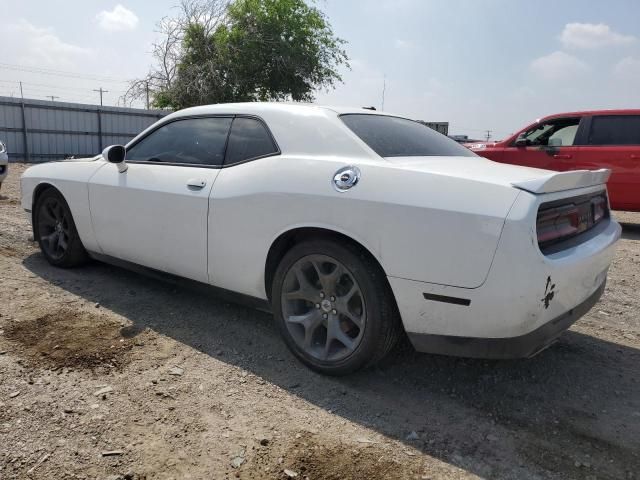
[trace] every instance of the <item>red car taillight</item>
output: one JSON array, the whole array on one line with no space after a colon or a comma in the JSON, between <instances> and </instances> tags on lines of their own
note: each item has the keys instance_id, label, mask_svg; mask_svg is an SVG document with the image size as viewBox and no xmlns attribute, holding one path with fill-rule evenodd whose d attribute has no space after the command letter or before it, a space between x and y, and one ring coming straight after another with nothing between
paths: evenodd
<instances>
[{"instance_id":1,"label":"red car taillight","mask_svg":"<svg viewBox=\"0 0 640 480\"><path fill-rule=\"evenodd\" d=\"M539 246L543 249L560 241L573 237L590 229L609 215L608 204L605 192L594 195L566 199L558 202L553 202L541 205L537 218L537 237Z\"/></svg>"}]
</instances>

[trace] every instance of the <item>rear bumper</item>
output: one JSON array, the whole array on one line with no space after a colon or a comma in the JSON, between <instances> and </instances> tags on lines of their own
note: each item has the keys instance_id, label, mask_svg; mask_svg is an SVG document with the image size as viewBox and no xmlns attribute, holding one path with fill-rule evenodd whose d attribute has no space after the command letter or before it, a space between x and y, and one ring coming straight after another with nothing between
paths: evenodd
<instances>
[{"instance_id":1,"label":"rear bumper","mask_svg":"<svg viewBox=\"0 0 640 480\"><path fill-rule=\"evenodd\" d=\"M533 356L543 350L550 345L568 328L591 309L599 299L604 291L606 279L589 298L577 306L526 334L509 338L484 338L412 333L408 333L409 338L416 349L421 352L474 358L501 359L526 358Z\"/></svg>"},{"instance_id":2,"label":"rear bumper","mask_svg":"<svg viewBox=\"0 0 640 480\"><path fill-rule=\"evenodd\" d=\"M582 235L580 242L554 253L543 254L537 245L534 216L537 210L530 205L531 195L524 192L515 203L504 227L489 274L481 286L473 289L428 283L388 276L406 332L419 351L476 357L509 358L530 356L553 340L588 310L599 297L615 254L615 244L620 236L621 227L611 218ZM538 202L555 200L561 193L532 198ZM598 187L576 190L575 195L596 191Z\"/></svg>"}]
</instances>

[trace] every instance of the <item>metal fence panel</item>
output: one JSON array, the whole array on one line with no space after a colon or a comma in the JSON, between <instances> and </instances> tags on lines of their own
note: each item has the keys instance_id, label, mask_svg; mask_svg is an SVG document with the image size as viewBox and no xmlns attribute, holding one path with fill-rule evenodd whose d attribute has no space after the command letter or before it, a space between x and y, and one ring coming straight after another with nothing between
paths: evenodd
<instances>
[{"instance_id":1,"label":"metal fence panel","mask_svg":"<svg viewBox=\"0 0 640 480\"><path fill-rule=\"evenodd\" d=\"M6 143L10 159L16 161L39 162L70 157L92 156L97 154L105 147L112 144L124 144L147 127L170 112L163 110L149 110L56 102L0 96L0 139Z\"/></svg>"}]
</instances>

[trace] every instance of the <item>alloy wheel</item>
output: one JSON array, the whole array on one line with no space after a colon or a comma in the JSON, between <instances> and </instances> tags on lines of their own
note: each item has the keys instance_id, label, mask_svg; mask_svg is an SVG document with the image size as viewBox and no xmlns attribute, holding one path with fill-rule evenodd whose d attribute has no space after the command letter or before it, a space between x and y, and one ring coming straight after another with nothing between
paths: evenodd
<instances>
[{"instance_id":1,"label":"alloy wheel","mask_svg":"<svg viewBox=\"0 0 640 480\"><path fill-rule=\"evenodd\" d=\"M61 259L64 255L69 247L71 228L70 219L67 210L61 201L54 197L48 197L42 204L38 212L38 229L41 246L52 259L57 260Z\"/></svg>"},{"instance_id":2,"label":"alloy wheel","mask_svg":"<svg viewBox=\"0 0 640 480\"><path fill-rule=\"evenodd\" d=\"M307 354L321 361L336 361L343 360L354 352L361 342L366 325L366 311L364 298L361 288L352 273L339 261L326 255L314 254L300 258L292 265L285 275L281 297L282 311L286 326L296 344Z\"/></svg>"}]
</instances>

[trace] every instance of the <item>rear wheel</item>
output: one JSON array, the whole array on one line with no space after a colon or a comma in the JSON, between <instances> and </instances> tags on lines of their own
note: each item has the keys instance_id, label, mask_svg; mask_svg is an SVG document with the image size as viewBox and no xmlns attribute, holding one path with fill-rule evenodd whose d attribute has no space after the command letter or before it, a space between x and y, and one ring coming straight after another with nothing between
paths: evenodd
<instances>
[{"instance_id":1,"label":"rear wheel","mask_svg":"<svg viewBox=\"0 0 640 480\"><path fill-rule=\"evenodd\" d=\"M84 263L87 259L87 254L78 235L70 210L63 196L56 189L50 188L39 196L36 203L34 216L35 224L35 234L41 250L48 262L55 266L62 267L72 267Z\"/></svg>"},{"instance_id":2,"label":"rear wheel","mask_svg":"<svg viewBox=\"0 0 640 480\"><path fill-rule=\"evenodd\" d=\"M402 334L402 330L396 305L385 276L378 265L357 246L339 244L330 240L312 240L295 245L283 258L274 277L272 301L276 322L290 350L309 367L326 374L343 375L372 364L383 358L393 347Z\"/></svg>"}]
</instances>

